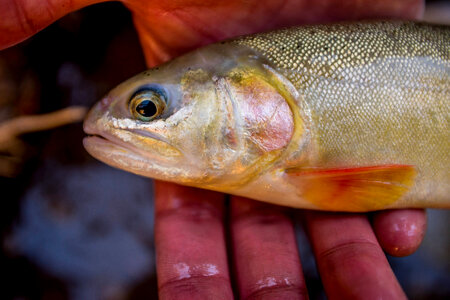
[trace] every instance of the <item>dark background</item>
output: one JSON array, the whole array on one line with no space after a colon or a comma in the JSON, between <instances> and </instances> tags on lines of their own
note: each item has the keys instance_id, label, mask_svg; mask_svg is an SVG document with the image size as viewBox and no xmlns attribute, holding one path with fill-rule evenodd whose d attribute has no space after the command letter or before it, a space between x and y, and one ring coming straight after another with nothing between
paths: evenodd
<instances>
[{"instance_id":1,"label":"dark background","mask_svg":"<svg viewBox=\"0 0 450 300\"><path fill-rule=\"evenodd\" d=\"M154 260L152 187L150 180L111 168L94 160L82 148L83 131L80 123L43 132L23 135L25 150L19 157L12 157L6 153L0 153L0 165L13 162L14 172L0 176L1 200L0 216L2 238L1 271L2 281L0 298L5 299L149 299L157 297ZM50 112L72 105L91 106L110 89L127 78L145 69L145 64L129 12L119 3L107 3L92 6L66 16L30 39L16 46L0 52L0 122L17 116ZM425 240L418 252L408 258L388 258L408 296L413 299L450 299L450 215L449 211L429 210L429 226ZM305 236L298 224L298 238L311 299L325 298ZM434 16L439 15L450 20L448 6L446 11L441 8L435 9ZM433 9L426 17L433 20Z\"/></svg>"}]
</instances>

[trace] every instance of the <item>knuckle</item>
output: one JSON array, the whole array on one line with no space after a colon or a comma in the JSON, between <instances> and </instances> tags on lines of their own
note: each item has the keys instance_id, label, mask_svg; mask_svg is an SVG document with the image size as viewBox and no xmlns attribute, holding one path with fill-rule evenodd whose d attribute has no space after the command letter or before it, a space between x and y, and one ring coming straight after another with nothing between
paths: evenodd
<instances>
[{"instance_id":1,"label":"knuckle","mask_svg":"<svg viewBox=\"0 0 450 300\"><path fill-rule=\"evenodd\" d=\"M380 246L376 243L369 240L363 239L350 239L352 240L345 241L331 247L322 252L317 255L317 260L328 262L333 262L337 261L341 263L358 257L367 256L380 256L382 253Z\"/></svg>"},{"instance_id":2,"label":"knuckle","mask_svg":"<svg viewBox=\"0 0 450 300\"><path fill-rule=\"evenodd\" d=\"M31 18L28 16L27 9L25 5L24 1L10 1L10 2L13 6L16 12L16 15L17 21L20 25L20 27L24 33L29 34L27 35L35 33L38 29Z\"/></svg>"},{"instance_id":3,"label":"knuckle","mask_svg":"<svg viewBox=\"0 0 450 300\"><path fill-rule=\"evenodd\" d=\"M179 278L167 281L159 286L159 298L164 299L232 299L231 289L228 280L220 276L190 276L192 277L179 279Z\"/></svg>"},{"instance_id":4,"label":"knuckle","mask_svg":"<svg viewBox=\"0 0 450 300\"><path fill-rule=\"evenodd\" d=\"M305 286L295 285L275 285L269 287L257 288L246 297L244 299L248 300L265 299L308 299L308 295L307 290Z\"/></svg>"},{"instance_id":5,"label":"knuckle","mask_svg":"<svg viewBox=\"0 0 450 300\"><path fill-rule=\"evenodd\" d=\"M14 21L23 33L27 36L34 34L39 31L42 27L44 21L44 25L48 24L53 20L57 18L59 12L55 6L54 3L49 0L46 0L37 2L33 1L17 0L10 0L9 3L14 15Z\"/></svg>"},{"instance_id":6,"label":"knuckle","mask_svg":"<svg viewBox=\"0 0 450 300\"><path fill-rule=\"evenodd\" d=\"M260 227L265 226L270 226L283 223L291 223L291 219L287 215L282 212L278 211L274 212L275 211L261 210L255 210L257 211L246 212L234 217L234 222L239 223L245 223L245 225L252 226Z\"/></svg>"},{"instance_id":7,"label":"knuckle","mask_svg":"<svg viewBox=\"0 0 450 300\"><path fill-rule=\"evenodd\" d=\"M223 217L223 211L215 206L207 203L199 203L195 204L187 204L176 208L172 208L158 213L158 218L175 218L179 220L183 220L192 223L203 223L214 222L218 220L222 221Z\"/></svg>"}]
</instances>

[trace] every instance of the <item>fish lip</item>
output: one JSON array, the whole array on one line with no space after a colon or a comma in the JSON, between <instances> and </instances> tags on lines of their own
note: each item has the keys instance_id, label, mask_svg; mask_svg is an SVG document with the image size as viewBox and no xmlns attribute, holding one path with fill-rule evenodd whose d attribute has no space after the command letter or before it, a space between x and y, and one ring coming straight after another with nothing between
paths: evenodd
<instances>
[{"instance_id":1,"label":"fish lip","mask_svg":"<svg viewBox=\"0 0 450 300\"><path fill-rule=\"evenodd\" d=\"M101 132L94 127L84 124L84 131L88 137L86 138L93 137L97 137L118 145L130 150L137 151L127 147L127 143L124 142L120 139L111 134L105 132ZM142 130L138 129L128 129L114 128L117 130L121 130L126 131L150 138L167 144L172 147L175 148L169 141L160 135Z\"/></svg>"},{"instance_id":2,"label":"fish lip","mask_svg":"<svg viewBox=\"0 0 450 300\"><path fill-rule=\"evenodd\" d=\"M98 136L107 140L111 140L112 142L116 141L120 144L122 144L120 139L111 134L109 134L105 132L100 132L95 126L91 126L91 124L87 122L86 121L83 125L84 132L89 136ZM135 129L121 128L115 127L112 129L117 130L121 130L126 131L153 139L167 144L172 147L174 147L167 139L160 135L156 133L150 132L143 130L139 129Z\"/></svg>"},{"instance_id":3,"label":"fish lip","mask_svg":"<svg viewBox=\"0 0 450 300\"><path fill-rule=\"evenodd\" d=\"M110 141L102 136L98 135L89 135L85 137L84 136L83 143L86 149L87 148L88 148L89 143L99 144L112 146L120 148L127 150L130 150L128 149L123 147L123 146Z\"/></svg>"},{"instance_id":4,"label":"fish lip","mask_svg":"<svg viewBox=\"0 0 450 300\"><path fill-rule=\"evenodd\" d=\"M89 140L95 140L104 144L114 145L132 152L134 153L138 152L134 149L130 148L127 144L118 138L112 135L103 132L103 133L98 132L98 131L92 130L84 130L87 135L84 139L84 143L85 142Z\"/></svg>"},{"instance_id":5,"label":"fish lip","mask_svg":"<svg viewBox=\"0 0 450 300\"><path fill-rule=\"evenodd\" d=\"M85 122L83 125L83 129L84 131L87 135L88 136L84 138L84 142L89 141L87 140L101 141L101 143L106 144L117 146L132 152L137 152L136 149L132 149L129 145L120 139L111 134L109 134L106 132L98 130L95 126L91 126L90 124Z\"/></svg>"},{"instance_id":6,"label":"fish lip","mask_svg":"<svg viewBox=\"0 0 450 300\"><path fill-rule=\"evenodd\" d=\"M141 149L132 147L127 143L114 135L107 132L98 130L95 126L91 126L85 123L84 126L84 130L87 135L82 142L87 143L90 141L99 142L104 145L110 145L118 147L140 156L141 158L152 159L161 159L161 157L153 156L151 152L146 152ZM130 132L136 134L143 135L157 141L164 143L173 148L180 153L180 156L184 154L177 148L170 144L168 140L161 136L157 134L152 133L137 129L129 129L113 128L116 130L121 130L125 132Z\"/></svg>"},{"instance_id":7,"label":"fish lip","mask_svg":"<svg viewBox=\"0 0 450 300\"><path fill-rule=\"evenodd\" d=\"M85 121L83 125L83 129L86 134L86 135L91 136L101 136L100 132L97 130L96 130L95 126L91 126L90 123L89 123Z\"/></svg>"}]
</instances>

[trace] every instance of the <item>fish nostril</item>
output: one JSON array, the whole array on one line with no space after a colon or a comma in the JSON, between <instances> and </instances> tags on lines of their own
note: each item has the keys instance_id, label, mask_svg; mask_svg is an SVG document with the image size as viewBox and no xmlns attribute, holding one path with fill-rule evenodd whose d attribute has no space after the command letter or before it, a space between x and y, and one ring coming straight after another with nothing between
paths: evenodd
<instances>
[{"instance_id":1,"label":"fish nostril","mask_svg":"<svg viewBox=\"0 0 450 300\"><path fill-rule=\"evenodd\" d=\"M99 107L102 110L106 110L110 105L112 101L112 97L108 96L105 97L101 100L99 104L100 104Z\"/></svg>"}]
</instances>

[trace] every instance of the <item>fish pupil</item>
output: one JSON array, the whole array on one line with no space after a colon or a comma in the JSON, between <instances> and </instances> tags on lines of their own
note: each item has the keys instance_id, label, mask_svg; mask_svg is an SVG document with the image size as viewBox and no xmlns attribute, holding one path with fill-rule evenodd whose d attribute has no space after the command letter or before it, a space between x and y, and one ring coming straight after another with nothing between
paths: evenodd
<instances>
[{"instance_id":1,"label":"fish pupil","mask_svg":"<svg viewBox=\"0 0 450 300\"><path fill-rule=\"evenodd\" d=\"M138 106L137 104L136 110L139 114L145 117L150 117L154 116L157 112L157 108L155 103L149 100L143 100Z\"/></svg>"}]
</instances>

